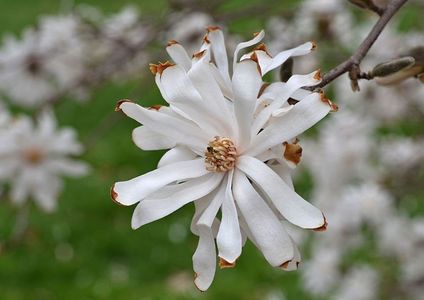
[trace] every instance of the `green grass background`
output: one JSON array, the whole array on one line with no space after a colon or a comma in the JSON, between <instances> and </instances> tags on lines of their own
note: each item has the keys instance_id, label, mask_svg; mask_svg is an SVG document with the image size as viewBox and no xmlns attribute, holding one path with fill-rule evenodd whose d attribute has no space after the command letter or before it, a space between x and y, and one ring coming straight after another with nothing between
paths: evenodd
<instances>
[{"instance_id":1,"label":"green grass background","mask_svg":"<svg viewBox=\"0 0 424 300\"><path fill-rule=\"evenodd\" d=\"M283 291L288 299L309 299L299 288L298 273L287 273L269 266L258 251L248 242L235 269L218 270L213 284L207 293L201 293L191 286L184 292L177 292L170 287L169 278L178 273L193 275L191 258L198 240L188 231L193 209L191 204L166 218L133 231L129 226L133 208L116 206L110 199L109 189L113 182L132 178L155 168L162 152L142 152L131 142L131 130L137 126L135 122L113 111L116 101L122 98L132 98L146 105L163 102L151 76L147 75L139 80L122 84L107 84L95 91L87 103L64 102L57 106L56 111L61 124L75 127L83 141L87 142L88 148L83 158L89 162L92 168L91 174L80 180L66 180L66 187L60 198L58 211L53 214L45 214L31 204L29 228L22 243L0 253L0 299L79 299L262 299L270 291ZM35 23L40 15L55 14L70 3L65 1L45 0L30 1L20 0L10 1L0 0L0 35L10 32L17 34L24 28ZM127 4L137 5L145 14L163 16L168 8L166 0L141 1L92 0L73 2L94 5L109 13L115 12ZM0 241L9 236L19 210L6 203L0 203ZM261 29L266 19L259 17L230 23L231 31L246 35ZM237 10L249 4L261 3L261 1L232 0L225 3L222 11ZM310 186L307 178L302 178L298 189L300 193L307 196ZM281 10L298 2L293 0L280 2L276 7ZM181 238L173 241L169 237L171 231ZM167 56L162 48L162 58ZM187 230L185 235L181 228Z\"/></svg>"}]
</instances>

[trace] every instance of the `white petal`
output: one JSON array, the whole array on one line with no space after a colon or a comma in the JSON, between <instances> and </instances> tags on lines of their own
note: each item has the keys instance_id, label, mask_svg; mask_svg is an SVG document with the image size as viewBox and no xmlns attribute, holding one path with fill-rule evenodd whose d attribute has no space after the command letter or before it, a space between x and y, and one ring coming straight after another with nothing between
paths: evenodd
<instances>
[{"instance_id":1,"label":"white petal","mask_svg":"<svg viewBox=\"0 0 424 300\"><path fill-rule=\"evenodd\" d=\"M262 75L264 75L270 71L280 66L290 57L292 57L304 55L310 53L315 47L313 43L309 42L306 43L301 45L295 48L284 51L283 51L278 54L273 58L271 63L264 68L263 69L261 65Z\"/></svg>"},{"instance_id":2,"label":"white petal","mask_svg":"<svg viewBox=\"0 0 424 300\"><path fill-rule=\"evenodd\" d=\"M233 196L231 188L232 183L233 171L231 171L228 177L228 181L226 189L224 201L223 201L221 210L222 212L221 225L218 232L217 239L217 245L220 257L229 263L234 263L241 253L242 247L242 240L238 218L237 210L235 205Z\"/></svg>"},{"instance_id":3,"label":"white petal","mask_svg":"<svg viewBox=\"0 0 424 300\"><path fill-rule=\"evenodd\" d=\"M213 234L211 228L204 226L198 226L199 238L198 246L193 256L193 268L195 272L195 278L194 282L197 288L202 291L206 291L210 286L214 278L215 273L216 269L216 252L214 239Z\"/></svg>"},{"instance_id":4,"label":"white petal","mask_svg":"<svg viewBox=\"0 0 424 300\"><path fill-rule=\"evenodd\" d=\"M226 49L225 45L224 36L222 31L218 29L214 29L209 31L207 37L211 44L211 47L216 65L219 71L228 85L230 82L229 72L228 65L228 58Z\"/></svg>"},{"instance_id":5,"label":"white petal","mask_svg":"<svg viewBox=\"0 0 424 300\"><path fill-rule=\"evenodd\" d=\"M174 140L166 136L160 134L156 132L145 126L141 126L134 129L132 133L132 138L134 142L137 146L143 150L154 150L169 149L175 146L176 144Z\"/></svg>"},{"instance_id":6,"label":"white petal","mask_svg":"<svg viewBox=\"0 0 424 300\"><path fill-rule=\"evenodd\" d=\"M265 33L263 30L257 34L254 38L248 41L240 43L236 46L236 48L234 52L233 61L233 70L235 70L237 61L238 63L238 57L240 50L247 48L254 45L258 43L264 38L265 34Z\"/></svg>"},{"instance_id":7,"label":"white petal","mask_svg":"<svg viewBox=\"0 0 424 300\"><path fill-rule=\"evenodd\" d=\"M291 239L281 223L259 194L255 190L244 174L236 170L234 178L234 185L233 190L236 203L240 210L248 227L254 238L257 245L269 263L273 266L277 267L291 260L294 254Z\"/></svg>"},{"instance_id":8,"label":"white petal","mask_svg":"<svg viewBox=\"0 0 424 300\"><path fill-rule=\"evenodd\" d=\"M321 95L317 93L314 93L303 100L299 102L286 114L280 118L276 118L274 122L266 127L266 128L252 139L252 146L246 151L246 155L255 156L260 153L275 146L291 139L299 135L314 125L329 113L330 109L329 105L321 100Z\"/></svg>"},{"instance_id":9,"label":"white petal","mask_svg":"<svg viewBox=\"0 0 424 300\"><path fill-rule=\"evenodd\" d=\"M208 141L201 129L196 127L189 123L175 117L166 114L159 111L146 109L132 102L124 102L119 106L125 114L142 124L162 134L172 138L178 143L189 147L201 152L204 151L204 148Z\"/></svg>"},{"instance_id":10,"label":"white petal","mask_svg":"<svg viewBox=\"0 0 424 300\"><path fill-rule=\"evenodd\" d=\"M123 205L132 205L140 201L161 188L175 181L183 180L202 176L208 173L205 167L203 159L198 159L194 160L180 162L165 166L130 180L116 183L115 184L111 191L113 199L117 202Z\"/></svg>"},{"instance_id":11,"label":"white petal","mask_svg":"<svg viewBox=\"0 0 424 300\"><path fill-rule=\"evenodd\" d=\"M193 266L196 274L195 283L198 288L203 291L209 287L213 280L216 267L216 259L215 244L213 238L213 225L217 214L225 198L227 186L228 176L226 176L221 184L221 185L213 197L203 204L203 211L194 226L199 236L199 245L193 257ZM196 209L201 209L201 207L196 207Z\"/></svg>"},{"instance_id":12,"label":"white petal","mask_svg":"<svg viewBox=\"0 0 424 300\"><path fill-rule=\"evenodd\" d=\"M177 146L169 150L163 155L158 164L158 168L174 163L182 161L185 161L195 159L197 156L194 152L187 148L182 146Z\"/></svg>"},{"instance_id":13,"label":"white petal","mask_svg":"<svg viewBox=\"0 0 424 300\"><path fill-rule=\"evenodd\" d=\"M233 120L226 102L229 101L225 99L221 90L212 73L208 62L200 62L195 64L188 73L188 75L193 84L201 96L203 100L208 106L209 113L215 120L214 124L220 123L221 127L218 134L228 136L232 136L232 130Z\"/></svg>"},{"instance_id":14,"label":"white petal","mask_svg":"<svg viewBox=\"0 0 424 300\"><path fill-rule=\"evenodd\" d=\"M158 84L165 95L168 102L183 112L201 128L210 135L215 136L222 127L218 124L209 110L210 105L202 99L202 97L196 89L185 71L180 67L178 65L169 67L163 71L160 81Z\"/></svg>"},{"instance_id":15,"label":"white petal","mask_svg":"<svg viewBox=\"0 0 424 300\"><path fill-rule=\"evenodd\" d=\"M306 201L295 192L274 172L265 164L255 158L247 156L242 156L238 158L237 167L242 171L262 189L282 215L290 222L300 227L310 229L316 229L325 226L325 220L321 211L308 202Z\"/></svg>"},{"instance_id":16,"label":"white petal","mask_svg":"<svg viewBox=\"0 0 424 300\"><path fill-rule=\"evenodd\" d=\"M262 79L257 67L257 63L252 60L246 60L236 64L236 65L232 79L234 96L234 110L238 125L239 132L238 145L240 150L244 149L250 142L251 129L253 116L257 101L257 97L262 84Z\"/></svg>"},{"instance_id":17,"label":"white petal","mask_svg":"<svg viewBox=\"0 0 424 300\"><path fill-rule=\"evenodd\" d=\"M222 174L212 173L197 178L189 180L183 183L167 186L162 189L159 194L155 193L142 200L137 206L134 211L131 225L134 230L146 224L162 218L177 210L188 203L198 199L208 194L216 188L221 181L223 176Z\"/></svg>"},{"instance_id":18,"label":"white petal","mask_svg":"<svg viewBox=\"0 0 424 300\"><path fill-rule=\"evenodd\" d=\"M224 96L228 99L232 100L234 99L234 95L232 89L232 85L231 81L227 82L222 76L222 75L214 64L209 64L210 69L212 74L219 86Z\"/></svg>"},{"instance_id":19,"label":"white petal","mask_svg":"<svg viewBox=\"0 0 424 300\"><path fill-rule=\"evenodd\" d=\"M191 60L183 46L182 46L178 43L172 43L166 47L166 50L174 62L179 65L186 71L190 70L191 64Z\"/></svg>"},{"instance_id":20,"label":"white petal","mask_svg":"<svg viewBox=\"0 0 424 300\"><path fill-rule=\"evenodd\" d=\"M285 162L283 163L282 163L270 165L268 166L278 175L279 175L282 180L293 190L294 190L293 180L292 179L291 174L291 170Z\"/></svg>"},{"instance_id":21,"label":"white petal","mask_svg":"<svg viewBox=\"0 0 424 300\"><path fill-rule=\"evenodd\" d=\"M261 97L261 99L271 99L272 101L269 106L263 109L257 116L253 126L252 133L257 134L259 130L263 128L264 124L268 121L269 117L274 113L281 107L286 104L288 104L287 101L292 95L302 87L316 84L321 80L317 80L319 71L316 71L306 75L295 75L290 78L287 83L280 82L271 84L265 91Z\"/></svg>"},{"instance_id":22,"label":"white petal","mask_svg":"<svg viewBox=\"0 0 424 300\"><path fill-rule=\"evenodd\" d=\"M296 245L295 241L291 238L292 245L294 254L293 258L284 268L283 266L283 270L288 271L293 271L298 269L298 265L301 261L301 255L297 245Z\"/></svg>"}]
</instances>

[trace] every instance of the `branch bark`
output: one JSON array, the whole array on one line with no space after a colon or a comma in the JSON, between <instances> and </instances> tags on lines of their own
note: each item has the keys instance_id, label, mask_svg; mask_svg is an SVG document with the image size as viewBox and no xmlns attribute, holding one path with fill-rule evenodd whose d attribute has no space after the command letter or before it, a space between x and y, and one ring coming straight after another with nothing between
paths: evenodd
<instances>
[{"instance_id":1,"label":"branch bark","mask_svg":"<svg viewBox=\"0 0 424 300\"><path fill-rule=\"evenodd\" d=\"M331 82L343 74L349 72L352 74L352 71L357 72L357 78L361 78L360 73L359 65L375 42L387 24L396 13L408 0L391 0L387 5L376 24L374 26L368 35L351 57L334 68L324 75L320 83L312 87L308 87L309 90L313 90L319 88L323 88Z\"/></svg>"}]
</instances>

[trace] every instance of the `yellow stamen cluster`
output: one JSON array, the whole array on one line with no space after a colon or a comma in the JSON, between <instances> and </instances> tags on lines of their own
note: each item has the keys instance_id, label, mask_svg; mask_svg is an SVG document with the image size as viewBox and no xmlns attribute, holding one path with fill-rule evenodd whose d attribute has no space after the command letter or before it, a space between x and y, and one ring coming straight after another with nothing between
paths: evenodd
<instances>
[{"instance_id":1,"label":"yellow stamen cluster","mask_svg":"<svg viewBox=\"0 0 424 300\"><path fill-rule=\"evenodd\" d=\"M224 137L215 136L212 140L209 141L208 146L205 152L205 158L206 170L214 172L225 172L230 170L234 168L236 162L237 156L236 148L232 140L228 138Z\"/></svg>"}]
</instances>

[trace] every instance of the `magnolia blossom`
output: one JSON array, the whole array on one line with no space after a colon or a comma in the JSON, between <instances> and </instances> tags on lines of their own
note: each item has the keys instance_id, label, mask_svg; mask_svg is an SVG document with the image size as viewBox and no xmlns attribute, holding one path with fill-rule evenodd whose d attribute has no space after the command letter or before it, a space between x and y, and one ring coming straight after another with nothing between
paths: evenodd
<instances>
[{"instance_id":1,"label":"magnolia blossom","mask_svg":"<svg viewBox=\"0 0 424 300\"><path fill-rule=\"evenodd\" d=\"M7 96L10 100L22 106L31 107L39 105L59 92L76 84L84 70L84 48L78 36L78 23L75 17L71 16L47 17L41 19L38 28L25 30L20 40L11 36L5 37L0 53L0 92Z\"/></svg>"},{"instance_id":2,"label":"magnolia blossom","mask_svg":"<svg viewBox=\"0 0 424 300\"><path fill-rule=\"evenodd\" d=\"M309 92L300 88L317 84L320 80L319 71L304 75L294 75L285 83L264 84L262 77L279 66L290 57L307 54L315 48L315 44L309 42L271 57L262 43L251 52L240 56L241 51L259 43L264 36L263 30L251 40L237 45L233 57L232 74L229 70L228 60L222 31L215 27L209 27L200 50L191 59L183 47L176 41L169 42L167 51L175 63L169 62L151 66L158 87L169 106L157 106L145 108L127 100L119 101L117 109L144 125L133 130L133 141L143 150L169 149L159 162L158 169L130 180L115 183L111 191L112 198L122 205L132 205L138 203L132 218L132 228L136 228L170 214L184 205L194 201L196 209L191 229L200 239L193 258L196 286L201 290L206 290L212 282L216 268L215 238L221 268L234 266L247 237L258 247L271 265L288 270L296 269L300 259L300 253L282 223L284 219L304 229L325 230L327 221L321 211L306 201L294 191L290 177L290 171L300 160L301 148L295 138L327 115L335 106L321 94ZM221 209L221 219L216 218Z\"/></svg>"},{"instance_id":3,"label":"magnolia blossom","mask_svg":"<svg viewBox=\"0 0 424 300\"><path fill-rule=\"evenodd\" d=\"M46 111L40 115L36 126L29 117L21 116L8 125L7 130L0 129L0 180L9 182L11 186L10 198L14 203L21 204L31 196L44 211L50 211L54 210L59 193L62 187L61 175L74 176L84 175L88 169L86 164L72 159L67 156L80 154L82 150L81 146L76 140L75 132L69 128L58 130L54 117L51 113Z\"/></svg>"}]
</instances>

